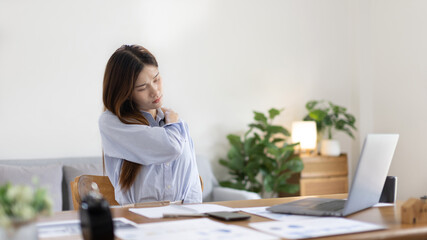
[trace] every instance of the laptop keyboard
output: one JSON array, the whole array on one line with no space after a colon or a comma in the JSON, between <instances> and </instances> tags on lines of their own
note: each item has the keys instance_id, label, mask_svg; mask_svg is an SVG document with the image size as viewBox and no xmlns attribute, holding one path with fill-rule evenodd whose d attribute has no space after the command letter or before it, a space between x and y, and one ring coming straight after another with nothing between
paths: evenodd
<instances>
[{"instance_id":1,"label":"laptop keyboard","mask_svg":"<svg viewBox=\"0 0 427 240\"><path fill-rule=\"evenodd\" d=\"M324 211L338 211L343 209L345 205L346 200L334 200L336 201L331 201L323 203L317 204L316 206L312 207L317 210Z\"/></svg>"}]
</instances>

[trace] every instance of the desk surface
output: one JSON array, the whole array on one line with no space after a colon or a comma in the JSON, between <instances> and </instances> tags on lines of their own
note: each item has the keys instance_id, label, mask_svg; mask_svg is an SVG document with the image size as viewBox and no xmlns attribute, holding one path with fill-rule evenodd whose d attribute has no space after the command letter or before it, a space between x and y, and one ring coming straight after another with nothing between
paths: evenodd
<instances>
[{"instance_id":1,"label":"desk surface","mask_svg":"<svg viewBox=\"0 0 427 240\"><path fill-rule=\"evenodd\" d=\"M412 225L400 223L400 208L401 204L399 201L395 206L385 207L378 207L367 209L351 215L346 218L372 223L385 225L389 228L385 230L361 233L318 238L315 239L337 239L335 240L359 239L427 239L427 224L418 224ZM252 200L217 202L214 203L220 205L235 208L270 206L291 201L307 197L290 197L286 198L279 198ZM124 217L137 223L145 223L181 220L190 218L158 219L149 219L131 212L126 208L112 208L113 217ZM53 217L41 218L38 222L47 222L56 221L78 219L78 211L67 211L65 212L56 212ZM249 223L254 222L271 221L273 220L253 215L250 220L233 222L221 222L231 224L247 227ZM334 195L325 195L320 197L343 199L348 194L336 194ZM74 237L72 238L57 238L62 240L71 239L77 239Z\"/></svg>"}]
</instances>

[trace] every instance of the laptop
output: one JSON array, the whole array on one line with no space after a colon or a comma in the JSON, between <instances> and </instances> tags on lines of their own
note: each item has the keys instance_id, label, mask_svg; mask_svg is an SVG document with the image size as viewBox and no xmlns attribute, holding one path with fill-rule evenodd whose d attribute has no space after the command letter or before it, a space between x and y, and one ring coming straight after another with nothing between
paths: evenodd
<instances>
[{"instance_id":1,"label":"laptop","mask_svg":"<svg viewBox=\"0 0 427 240\"><path fill-rule=\"evenodd\" d=\"M347 200L320 198L309 198L273 206L267 209L272 212L290 214L320 216L336 216L340 217L349 215L367 208L371 207L379 202L380 197L389 169L399 137L399 134L368 134L365 139L351 187Z\"/></svg>"}]
</instances>

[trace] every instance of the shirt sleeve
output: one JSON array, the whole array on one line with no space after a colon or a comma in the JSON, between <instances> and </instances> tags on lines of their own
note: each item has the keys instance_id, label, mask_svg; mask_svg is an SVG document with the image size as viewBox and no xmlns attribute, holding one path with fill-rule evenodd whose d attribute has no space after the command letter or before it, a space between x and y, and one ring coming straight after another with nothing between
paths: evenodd
<instances>
[{"instance_id":1,"label":"shirt sleeve","mask_svg":"<svg viewBox=\"0 0 427 240\"><path fill-rule=\"evenodd\" d=\"M126 160L144 165L159 164L172 161L178 158L182 153L186 139L184 123L181 121L172 124L168 124L162 127L152 127L144 125L130 124L124 124L114 115L109 115L102 114L99 120L99 125L104 153L109 156Z\"/></svg>"}]
</instances>

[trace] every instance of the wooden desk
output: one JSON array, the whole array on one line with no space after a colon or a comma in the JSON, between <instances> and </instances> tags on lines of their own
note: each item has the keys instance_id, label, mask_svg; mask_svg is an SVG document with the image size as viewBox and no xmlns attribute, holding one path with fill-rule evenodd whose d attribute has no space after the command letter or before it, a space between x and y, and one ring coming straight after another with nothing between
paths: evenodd
<instances>
[{"instance_id":1,"label":"wooden desk","mask_svg":"<svg viewBox=\"0 0 427 240\"><path fill-rule=\"evenodd\" d=\"M371 223L387 225L389 229L377 231L327 237L315 239L333 239L338 240L356 239L360 240L367 239L427 239L427 224L419 224L415 225L403 224L400 223L400 208L401 204L399 201L396 206L386 207L377 207L368 209L351 215L347 217L349 219L358 220ZM233 208L244 207L254 207L269 206L307 197L290 197L288 198L280 198L238 201L214 202L217 204ZM190 218L160 219L149 219L131 212L126 208L112 208L113 217L124 217L137 223L145 223L180 220ZM41 218L38 222L45 222L78 219L78 211L55 212L54 216L46 218ZM223 223L240 225L246 227L251 222L274 221L269 219L254 215L252 215L251 219L246 221L228 222L221 222ZM321 197L343 199L341 198L346 198L347 194L336 194L334 195L325 195ZM76 237L70 238L58 238L58 240L72 239L76 239Z\"/></svg>"}]
</instances>

